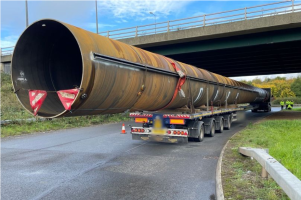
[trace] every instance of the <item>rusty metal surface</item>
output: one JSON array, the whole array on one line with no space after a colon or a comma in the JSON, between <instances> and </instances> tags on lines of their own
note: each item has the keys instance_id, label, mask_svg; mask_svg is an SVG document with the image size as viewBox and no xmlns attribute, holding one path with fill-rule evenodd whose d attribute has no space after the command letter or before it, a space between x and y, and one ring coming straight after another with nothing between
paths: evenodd
<instances>
[{"instance_id":1,"label":"rusty metal surface","mask_svg":"<svg viewBox=\"0 0 301 200\"><path fill-rule=\"evenodd\" d=\"M43 117L52 117L118 113L128 110L157 110L168 104L172 99L179 77L169 60L164 56L149 52L93 33L71 25L53 20L41 20L34 23L25 30L19 39L15 48L12 61L12 77L14 88L19 99L23 106L31 112L28 97L27 89L37 89L51 91L66 89L71 89L78 85L81 89L72 106L72 113L65 111L56 94L50 92L38 114ZM265 91L202 69L170 59L186 74L186 81L182 88L185 94L185 99L177 95L176 99L166 108L178 108L188 105L191 100L194 106L198 107L206 104L206 93L208 88L209 101L216 105L240 103L260 102L268 95Z\"/></svg>"}]
</instances>

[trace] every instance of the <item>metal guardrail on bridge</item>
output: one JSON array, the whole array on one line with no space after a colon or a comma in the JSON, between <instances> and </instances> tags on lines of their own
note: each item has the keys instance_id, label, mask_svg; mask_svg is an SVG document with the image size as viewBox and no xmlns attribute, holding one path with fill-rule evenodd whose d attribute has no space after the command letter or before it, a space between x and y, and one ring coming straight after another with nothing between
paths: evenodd
<instances>
[{"instance_id":1,"label":"metal guardrail on bridge","mask_svg":"<svg viewBox=\"0 0 301 200\"><path fill-rule=\"evenodd\" d=\"M115 39L119 39L130 38L169 32L202 27L233 22L246 20L277 15L284 14L301 11L301 3L297 4L292 0L286 0L267 4L243 8L221 12L196 16L192 17L174 20L144 25L133 27L101 32L98 34Z\"/></svg>"},{"instance_id":2,"label":"metal guardrail on bridge","mask_svg":"<svg viewBox=\"0 0 301 200\"><path fill-rule=\"evenodd\" d=\"M233 22L265 17L284 14L296 12L301 12L301 3L296 4L295 0L286 0L272 3L249 7L215 13L202 15L186 18L168 21L150 24L132 27L114 30L102 32L98 34L115 39L120 39L137 37L141 36L152 35L160 33L172 32L176 31L202 27ZM1 48L1 56L11 55L14 47L7 47L5 48Z\"/></svg>"},{"instance_id":3,"label":"metal guardrail on bridge","mask_svg":"<svg viewBox=\"0 0 301 200\"><path fill-rule=\"evenodd\" d=\"M1 56L11 55L13 52L14 46L9 47L1 48Z\"/></svg>"}]
</instances>

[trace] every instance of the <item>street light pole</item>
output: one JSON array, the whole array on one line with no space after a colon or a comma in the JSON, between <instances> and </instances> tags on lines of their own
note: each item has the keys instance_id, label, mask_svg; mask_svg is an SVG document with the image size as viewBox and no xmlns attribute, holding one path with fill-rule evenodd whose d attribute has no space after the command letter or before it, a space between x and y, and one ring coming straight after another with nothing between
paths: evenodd
<instances>
[{"instance_id":1,"label":"street light pole","mask_svg":"<svg viewBox=\"0 0 301 200\"><path fill-rule=\"evenodd\" d=\"M97 4L97 0L95 0L96 10L96 32L98 35L98 17Z\"/></svg>"},{"instance_id":2,"label":"street light pole","mask_svg":"<svg viewBox=\"0 0 301 200\"><path fill-rule=\"evenodd\" d=\"M28 5L27 0L25 0L26 12L26 27L28 27Z\"/></svg>"},{"instance_id":3,"label":"street light pole","mask_svg":"<svg viewBox=\"0 0 301 200\"><path fill-rule=\"evenodd\" d=\"M156 15L152 12L149 13L153 15L154 15L155 19L155 35L156 33Z\"/></svg>"}]
</instances>

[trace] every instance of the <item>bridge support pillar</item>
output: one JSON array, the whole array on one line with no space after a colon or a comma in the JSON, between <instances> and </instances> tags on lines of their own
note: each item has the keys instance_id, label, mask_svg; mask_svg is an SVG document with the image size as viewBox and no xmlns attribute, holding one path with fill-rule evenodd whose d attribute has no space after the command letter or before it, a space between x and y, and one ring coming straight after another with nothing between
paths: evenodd
<instances>
[{"instance_id":1,"label":"bridge support pillar","mask_svg":"<svg viewBox=\"0 0 301 200\"><path fill-rule=\"evenodd\" d=\"M0 63L0 67L1 73L4 72L4 63Z\"/></svg>"}]
</instances>

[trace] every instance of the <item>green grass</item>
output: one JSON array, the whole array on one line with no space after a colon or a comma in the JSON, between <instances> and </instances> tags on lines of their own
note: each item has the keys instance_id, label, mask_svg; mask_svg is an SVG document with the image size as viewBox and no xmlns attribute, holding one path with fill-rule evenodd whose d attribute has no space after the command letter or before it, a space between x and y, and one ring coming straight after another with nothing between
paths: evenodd
<instances>
[{"instance_id":1,"label":"green grass","mask_svg":"<svg viewBox=\"0 0 301 200\"><path fill-rule=\"evenodd\" d=\"M1 137L11 136L18 135L25 133L41 132L68 128L81 127L99 124L126 121L130 120L129 115L124 113L118 114L105 115L85 116L76 117L60 118L51 120L43 121L29 122L21 121L17 121L17 119L24 119L33 118L33 115L28 112L22 107L13 91L11 80L10 76L6 74L1 73L1 120L13 120L14 123L6 125L1 125Z\"/></svg>"},{"instance_id":2,"label":"green grass","mask_svg":"<svg viewBox=\"0 0 301 200\"><path fill-rule=\"evenodd\" d=\"M269 148L269 154L279 161L283 165L300 179L301 179L301 145L300 147L301 141L301 120L271 120L267 121L263 121L262 123L251 125L231 140L237 142L238 146L252 147L261 148Z\"/></svg>"},{"instance_id":3,"label":"green grass","mask_svg":"<svg viewBox=\"0 0 301 200\"><path fill-rule=\"evenodd\" d=\"M125 121L129 121L130 119L127 114L114 114L110 115L106 115L88 116L72 117L55 119L51 120L44 121L30 122L32 123L26 122L24 122L5 125L1 127L1 137L12 136L27 133L41 132L53 130L64 129L69 128L82 127L94 125L106 123L120 122Z\"/></svg>"},{"instance_id":4,"label":"green grass","mask_svg":"<svg viewBox=\"0 0 301 200\"><path fill-rule=\"evenodd\" d=\"M291 110L285 109L282 110L286 112L295 111L301 111L301 107L293 107Z\"/></svg>"},{"instance_id":5,"label":"green grass","mask_svg":"<svg viewBox=\"0 0 301 200\"><path fill-rule=\"evenodd\" d=\"M289 199L278 185L271 178L267 179L261 178L261 165L255 160L251 160L250 158L241 156L238 152L238 147L269 148L269 154L279 161L283 165L297 177L301 179L301 145L301 120L272 120L270 121L264 121L258 124L251 124L245 129L232 138L229 142L228 148L226 150L224 156L222 169L223 183L225 198L240 199Z\"/></svg>"},{"instance_id":6,"label":"green grass","mask_svg":"<svg viewBox=\"0 0 301 200\"><path fill-rule=\"evenodd\" d=\"M294 108L291 110L296 111L301 111L301 107L297 108Z\"/></svg>"},{"instance_id":7,"label":"green grass","mask_svg":"<svg viewBox=\"0 0 301 200\"><path fill-rule=\"evenodd\" d=\"M22 119L33 118L33 117L30 113L25 110L18 100L15 94L14 94L10 75L2 73L1 74L1 120L11 120Z\"/></svg>"}]
</instances>

